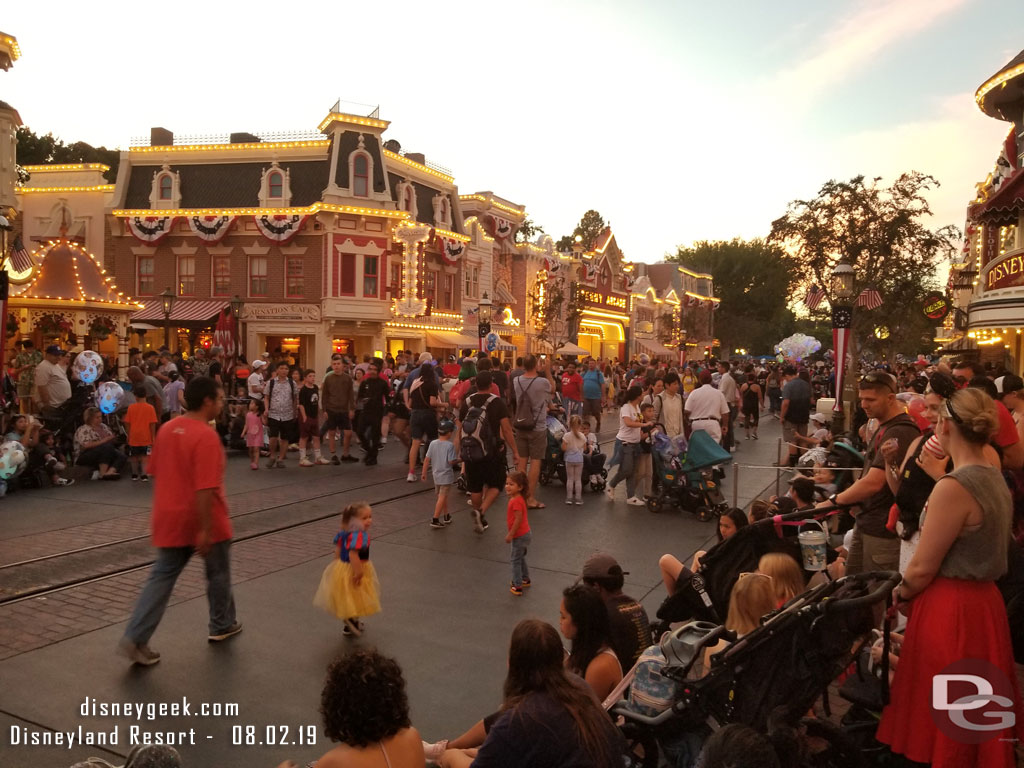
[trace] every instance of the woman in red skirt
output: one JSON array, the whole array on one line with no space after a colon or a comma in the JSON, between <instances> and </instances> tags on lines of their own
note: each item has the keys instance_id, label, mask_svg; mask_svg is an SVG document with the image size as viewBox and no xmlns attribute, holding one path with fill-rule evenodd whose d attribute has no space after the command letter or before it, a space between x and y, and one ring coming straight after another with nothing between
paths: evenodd
<instances>
[{"instance_id":1,"label":"woman in red skirt","mask_svg":"<svg viewBox=\"0 0 1024 768\"><path fill-rule=\"evenodd\" d=\"M889 705L885 708L876 737L900 756L938 768L1013 768L1015 742L1024 732L1024 716L1016 681L1009 627L1004 603L994 583L1006 570L1012 523L1012 500L1001 474L986 461L983 451L999 424L993 401L979 389L965 389L954 394L941 409L936 431L955 469L937 482L923 510L920 542L896 594L909 618ZM976 694L993 697L976 701L958 701ZM972 676L967 679L933 678L938 675Z\"/></svg>"}]
</instances>

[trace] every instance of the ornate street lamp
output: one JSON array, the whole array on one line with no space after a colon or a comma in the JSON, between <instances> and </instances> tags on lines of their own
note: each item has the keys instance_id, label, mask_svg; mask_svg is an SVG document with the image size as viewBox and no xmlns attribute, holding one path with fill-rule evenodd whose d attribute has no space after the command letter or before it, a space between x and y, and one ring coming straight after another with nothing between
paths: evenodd
<instances>
[{"instance_id":1,"label":"ornate street lamp","mask_svg":"<svg viewBox=\"0 0 1024 768\"><path fill-rule=\"evenodd\" d=\"M164 317L164 346L170 351L169 340L169 319L175 302L177 297L172 290L168 287L159 295L162 303L162 309Z\"/></svg>"},{"instance_id":2,"label":"ornate street lamp","mask_svg":"<svg viewBox=\"0 0 1024 768\"><path fill-rule=\"evenodd\" d=\"M245 301L239 296L236 293L232 298L229 303L231 314L234 321L234 344L235 348L234 352L235 356L239 356L241 352L240 345L240 328L239 324L241 312Z\"/></svg>"},{"instance_id":3,"label":"ornate street lamp","mask_svg":"<svg viewBox=\"0 0 1024 768\"><path fill-rule=\"evenodd\" d=\"M843 407L843 389L846 372L846 357L849 347L849 340L852 328L854 288L855 273L853 268L849 263L841 262L833 269L831 276L832 318L833 337L835 356L835 401L833 409L832 428L833 435L838 436L845 431L845 413Z\"/></svg>"},{"instance_id":4,"label":"ornate street lamp","mask_svg":"<svg viewBox=\"0 0 1024 768\"><path fill-rule=\"evenodd\" d=\"M480 300L478 308L478 327L479 349L481 351L487 352L486 343L487 338L491 331L492 309L492 303L486 291L484 291Z\"/></svg>"}]
</instances>

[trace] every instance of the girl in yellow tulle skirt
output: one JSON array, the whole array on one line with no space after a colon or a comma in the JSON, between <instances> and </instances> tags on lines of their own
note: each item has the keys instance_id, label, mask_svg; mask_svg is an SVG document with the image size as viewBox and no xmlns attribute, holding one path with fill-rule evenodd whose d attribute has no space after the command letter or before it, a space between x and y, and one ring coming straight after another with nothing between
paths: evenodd
<instances>
[{"instance_id":1,"label":"girl in yellow tulle skirt","mask_svg":"<svg viewBox=\"0 0 1024 768\"><path fill-rule=\"evenodd\" d=\"M379 585L373 565L369 560L370 528L372 521L372 511L370 505L364 501L348 505L342 512L341 529L334 539L335 557L325 569L313 600L314 605L344 621L343 634L350 636L360 636L364 628L360 618L380 612Z\"/></svg>"}]
</instances>

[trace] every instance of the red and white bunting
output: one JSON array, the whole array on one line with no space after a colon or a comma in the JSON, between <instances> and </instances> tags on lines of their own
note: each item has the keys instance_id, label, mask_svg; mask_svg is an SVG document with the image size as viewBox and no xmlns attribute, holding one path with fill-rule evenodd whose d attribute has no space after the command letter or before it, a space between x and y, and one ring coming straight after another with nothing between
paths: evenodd
<instances>
[{"instance_id":1,"label":"red and white bunting","mask_svg":"<svg viewBox=\"0 0 1024 768\"><path fill-rule=\"evenodd\" d=\"M225 216L187 216L188 225L193 234L206 243L216 243L224 238L237 217L224 215Z\"/></svg>"},{"instance_id":2,"label":"red and white bunting","mask_svg":"<svg viewBox=\"0 0 1024 768\"><path fill-rule=\"evenodd\" d=\"M561 266L561 262L556 256L546 255L544 256L545 268L549 275L557 274L560 270Z\"/></svg>"},{"instance_id":3,"label":"red and white bunting","mask_svg":"<svg viewBox=\"0 0 1024 768\"><path fill-rule=\"evenodd\" d=\"M506 239L512 234L513 228L512 222L503 218L493 215L492 216L494 224L495 236L500 239Z\"/></svg>"},{"instance_id":4,"label":"red and white bunting","mask_svg":"<svg viewBox=\"0 0 1024 768\"><path fill-rule=\"evenodd\" d=\"M442 258L447 264L454 265L460 260L465 251L466 244L459 240L453 238L449 238L441 235L437 235L437 242Z\"/></svg>"},{"instance_id":5,"label":"red and white bunting","mask_svg":"<svg viewBox=\"0 0 1024 768\"><path fill-rule=\"evenodd\" d=\"M136 216L126 218L127 225L132 235L141 242L148 244L155 244L171 232L176 216Z\"/></svg>"},{"instance_id":6,"label":"red and white bunting","mask_svg":"<svg viewBox=\"0 0 1024 768\"><path fill-rule=\"evenodd\" d=\"M584 283L595 284L597 276L597 270L592 264L582 264L581 279Z\"/></svg>"},{"instance_id":7,"label":"red and white bunting","mask_svg":"<svg viewBox=\"0 0 1024 768\"><path fill-rule=\"evenodd\" d=\"M273 242L281 244L287 243L298 233L307 217L303 215L258 215L254 217L258 229L265 238Z\"/></svg>"}]
</instances>

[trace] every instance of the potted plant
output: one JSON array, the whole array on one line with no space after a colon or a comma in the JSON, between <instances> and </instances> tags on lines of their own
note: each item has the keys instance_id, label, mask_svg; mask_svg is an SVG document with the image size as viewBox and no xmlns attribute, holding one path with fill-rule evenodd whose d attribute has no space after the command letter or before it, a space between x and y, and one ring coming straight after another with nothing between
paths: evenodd
<instances>
[{"instance_id":1,"label":"potted plant","mask_svg":"<svg viewBox=\"0 0 1024 768\"><path fill-rule=\"evenodd\" d=\"M71 321L58 314L49 313L40 317L37 323L37 326L44 336L58 336L73 331L73 326Z\"/></svg>"},{"instance_id":2,"label":"potted plant","mask_svg":"<svg viewBox=\"0 0 1024 768\"><path fill-rule=\"evenodd\" d=\"M116 332L116 324L114 320L107 316L96 316L93 320L89 328L89 335L102 341L106 339L112 334Z\"/></svg>"}]
</instances>

